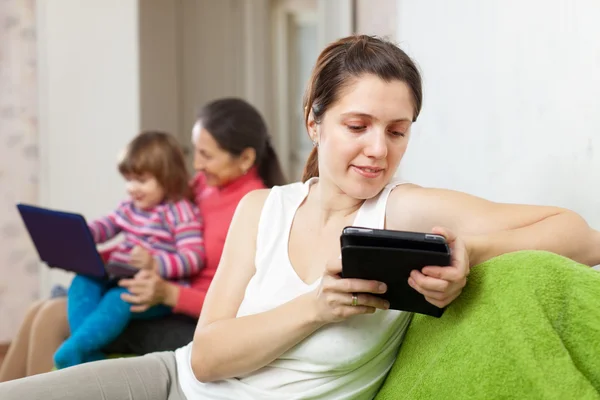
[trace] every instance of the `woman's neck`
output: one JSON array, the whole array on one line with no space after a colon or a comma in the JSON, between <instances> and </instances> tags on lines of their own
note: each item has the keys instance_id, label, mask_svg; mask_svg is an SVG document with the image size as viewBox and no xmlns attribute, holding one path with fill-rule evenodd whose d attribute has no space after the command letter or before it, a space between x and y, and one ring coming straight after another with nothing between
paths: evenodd
<instances>
[{"instance_id":1,"label":"woman's neck","mask_svg":"<svg viewBox=\"0 0 600 400\"><path fill-rule=\"evenodd\" d=\"M345 219L356 212L365 201L353 198L344 193L336 186L324 180L319 179L311 188L312 197L317 210L319 223L324 227L334 222Z\"/></svg>"},{"instance_id":2,"label":"woman's neck","mask_svg":"<svg viewBox=\"0 0 600 400\"><path fill-rule=\"evenodd\" d=\"M232 190L240 186L243 186L245 182L251 181L259 178L258 174L258 170L256 167L252 167L245 175L241 175L221 186L217 187L220 191L227 190Z\"/></svg>"}]
</instances>

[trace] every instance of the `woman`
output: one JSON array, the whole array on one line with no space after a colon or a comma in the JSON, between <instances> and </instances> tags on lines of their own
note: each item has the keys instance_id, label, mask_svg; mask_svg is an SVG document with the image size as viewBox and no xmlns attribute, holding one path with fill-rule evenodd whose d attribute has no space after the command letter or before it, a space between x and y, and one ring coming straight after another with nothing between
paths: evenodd
<instances>
[{"instance_id":1,"label":"woman","mask_svg":"<svg viewBox=\"0 0 600 400\"><path fill-rule=\"evenodd\" d=\"M429 189L391 181L409 140L411 127L421 108L421 78L412 60L393 44L366 36L353 36L333 43L320 54L305 96L306 128L315 146L305 170L305 182L250 193L241 201L231 225L217 274L207 295L192 344L175 351L148 355L140 358L104 361L0 385L0 397L33 399L118 398L127 394L134 399L277 399L332 398L373 399L396 355L411 315L388 309L388 304L374 294L385 292L386 286L378 282L341 278L339 235L346 225L417 231L432 231L445 235L453 251L452 265L444 268L433 266L412 272L409 284L437 306L447 306L462 292L470 266L511 250L534 248L548 249L592 264L600 259L599 233L592 230L576 213L556 208L497 204L453 191Z\"/></svg>"},{"instance_id":2,"label":"woman","mask_svg":"<svg viewBox=\"0 0 600 400\"><path fill-rule=\"evenodd\" d=\"M109 353L123 353L144 354L157 351L173 350L190 342L209 286L218 265L228 228L238 203L244 195L253 190L284 184L284 178L264 120L254 107L241 99L227 98L214 101L206 105L200 112L191 134L195 149L194 158L194 167L198 172L193 184L196 195L196 202L200 208L204 219L204 239L206 250L206 264L201 273L186 287L174 284L163 279L154 271L141 271L131 280L122 280L120 284L129 289L130 294L124 295L124 299L131 303L133 311L141 312L155 304L165 304L173 307L174 314L161 319L132 322L123 334L105 350ZM0 382L50 371L53 365L52 356L56 350L69 335L69 329L66 317L66 301L63 297L36 303L31 307L0 369Z\"/></svg>"}]
</instances>

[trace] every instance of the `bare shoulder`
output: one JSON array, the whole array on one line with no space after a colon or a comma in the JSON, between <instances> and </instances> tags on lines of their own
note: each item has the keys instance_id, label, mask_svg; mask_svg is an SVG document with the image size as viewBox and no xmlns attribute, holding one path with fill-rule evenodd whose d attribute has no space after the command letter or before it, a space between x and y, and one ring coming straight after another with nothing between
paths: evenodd
<instances>
[{"instance_id":1,"label":"bare shoulder","mask_svg":"<svg viewBox=\"0 0 600 400\"><path fill-rule=\"evenodd\" d=\"M272 189L264 188L262 189L256 189L249 192L245 195L240 202L240 204L244 204L251 207L256 206L262 207L266 199L270 193Z\"/></svg>"},{"instance_id":2,"label":"bare shoulder","mask_svg":"<svg viewBox=\"0 0 600 400\"><path fill-rule=\"evenodd\" d=\"M397 205L423 205L424 201L427 206L432 203L451 202L473 199L477 199L477 197L461 192L447 189L423 187L415 184L408 183L397 186L391 193L388 204Z\"/></svg>"},{"instance_id":3,"label":"bare shoulder","mask_svg":"<svg viewBox=\"0 0 600 400\"><path fill-rule=\"evenodd\" d=\"M464 193L445 189L423 187L415 184L403 184L395 188L391 193L387 204L386 215L386 226L390 229L422 231L428 231L434 226L447 221L460 209L467 207L477 198Z\"/></svg>"},{"instance_id":4,"label":"bare shoulder","mask_svg":"<svg viewBox=\"0 0 600 400\"><path fill-rule=\"evenodd\" d=\"M418 205L419 202L432 195L435 189L426 188L412 183L407 183L399 185L393 189L388 200L388 210L392 210L402 206Z\"/></svg>"},{"instance_id":5,"label":"bare shoulder","mask_svg":"<svg viewBox=\"0 0 600 400\"><path fill-rule=\"evenodd\" d=\"M234 218L259 218L260 214L268 196L270 195L271 189L256 189L246 194L240 201L235 211Z\"/></svg>"},{"instance_id":6,"label":"bare shoulder","mask_svg":"<svg viewBox=\"0 0 600 400\"><path fill-rule=\"evenodd\" d=\"M223 252L225 258L228 249L233 242L237 248L248 245L248 251L253 253L255 240L247 240L251 238L255 239L258 231L258 227L263 207L270 192L270 189L257 189L246 194L239 202L233 215L229 228Z\"/></svg>"},{"instance_id":7,"label":"bare shoulder","mask_svg":"<svg viewBox=\"0 0 600 400\"><path fill-rule=\"evenodd\" d=\"M393 189L390 195L390 199L396 199L401 196L403 196L406 194L412 194L417 193L422 190L427 188L411 183L405 183L397 186Z\"/></svg>"},{"instance_id":8,"label":"bare shoulder","mask_svg":"<svg viewBox=\"0 0 600 400\"><path fill-rule=\"evenodd\" d=\"M254 257L256 238L258 234L258 228L263 207L272 189L257 189L246 194L239 202L233 215L229 228L223 251L222 262L226 259L240 254L241 245L247 247L247 257ZM235 255L228 254L229 248L232 247L238 249L234 251Z\"/></svg>"}]
</instances>

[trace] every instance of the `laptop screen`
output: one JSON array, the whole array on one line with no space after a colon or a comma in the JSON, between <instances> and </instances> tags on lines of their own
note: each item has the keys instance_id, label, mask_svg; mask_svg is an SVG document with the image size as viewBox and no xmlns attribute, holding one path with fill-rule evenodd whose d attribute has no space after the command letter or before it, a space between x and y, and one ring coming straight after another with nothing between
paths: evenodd
<instances>
[{"instance_id":1,"label":"laptop screen","mask_svg":"<svg viewBox=\"0 0 600 400\"><path fill-rule=\"evenodd\" d=\"M85 218L79 214L57 211L25 204L17 204L18 209L41 260L50 267L62 269L91 277L104 278L106 274L103 261L99 254Z\"/></svg>"}]
</instances>

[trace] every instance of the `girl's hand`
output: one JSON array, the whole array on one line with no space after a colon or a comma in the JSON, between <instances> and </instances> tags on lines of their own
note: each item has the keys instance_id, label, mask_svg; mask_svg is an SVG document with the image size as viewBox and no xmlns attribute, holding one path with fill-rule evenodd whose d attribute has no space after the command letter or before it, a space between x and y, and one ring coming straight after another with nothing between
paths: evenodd
<instances>
[{"instance_id":1,"label":"girl's hand","mask_svg":"<svg viewBox=\"0 0 600 400\"><path fill-rule=\"evenodd\" d=\"M436 227L431 232L445 237L451 251L451 265L442 267L440 266L427 266L422 269L422 273L417 270L413 270L408 281L409 285L420 293L424 295L427 301L436 306L442 308L446 306L459 296L467 281L467 277L470 271L469 256L464 242L453 233L444 228Z\"/></svg>"},{"instance_id":2,"label":"girl's hand","mask_svg":"<svg viewBox=\"0 0 600 400\"><path fill-rule=\"evenodd\" d=\"M341 259L337 259L328 263L326 269L319 286L313 293L316 301L317 320L324 324L342 321L354 315L374 313L378 309L384 310L389 308L389 303L385 300L371 294L383 294L387 289L385 284L381 282L357 279L344 279L339 276L342 270L342 264Z\"/></svg>"},{"instance_id":3,"label":"girl's hand","mask_svg":"<svg viewBox=\"0 0 600 400\"><path fill-rule=\"evenodd\" d=\"M154 265L155 263L153 258L150 252L144 248L138 245L134 246L130 253L130 259L129 264L137 268L150 270L154 269Z\"/></svg>"},{"instance_id":4,"label":"girl's hand","mask_svg":"<svg viewBox=\"0 0 600 400\"><path fill-rule=\"evenodd\" d=\"M179 295L179 290L178 286L165 280L154 270L141 270L131 279L123 279L119 281L119 286L126 288L128 292L121 295L121 298L132 305L131 312L143 312L155 305L160 304L164 304L173 307L175 306Z\"/></svg>"}]
</instances>

